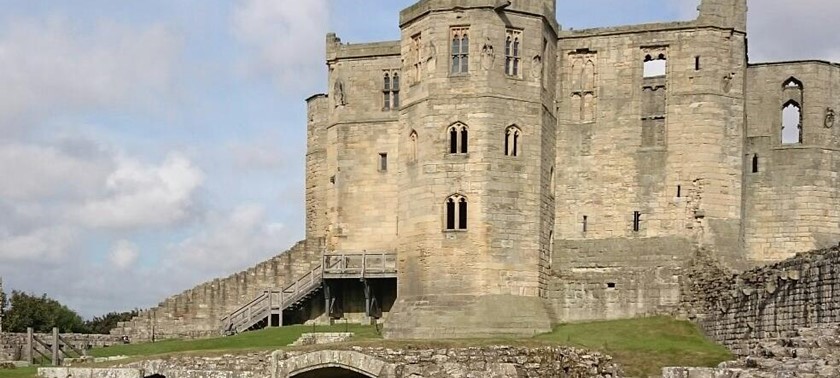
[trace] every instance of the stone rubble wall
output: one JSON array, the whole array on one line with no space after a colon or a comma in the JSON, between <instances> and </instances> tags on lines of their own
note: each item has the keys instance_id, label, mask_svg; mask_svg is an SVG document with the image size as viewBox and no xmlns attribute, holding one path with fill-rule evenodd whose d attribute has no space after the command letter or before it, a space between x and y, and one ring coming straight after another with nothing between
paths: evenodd
<instances>
[{"instance_id":1,"label":"stone rubble wall","mask_svg":"<svg viewBox=\"0 0 840 378\"><path fill-rule=\"evenodd\" d=\"M43 378L66 378L70 377L77 378L145 378L144 370L138 369L123 369L101 368L77 368L53 367L51 368L38 368L38 377Z\"/></svg>"},{"instance_id":2,"label":"stone rubble wall","mask_svg":"<svg viewBox=\"0 0 840 378\"><path fill-rule=\"evenodd\" d=\"M353 337L354 333L304 333L294 342L289 346L302 346L317 345L337 343L347 341Z\"/></svg>"},{"instance_id":3,"label":"stone rubble wall","mask_svg":"<svg viewBox=\"0 0 840 378\"><path fill-rule=\"evenodd\" d=\"M284 378L291 372L299 369L344 366L368 372L378 378L423 377L429 378L448 377L558 377L578 378L591 377L615 378L624 376L622 372L609 356L573 348L547 347L532 348L501 346L492 347L419 349L415 348L350 347L345 350L310 350L278 351L273 353L255 352L204 357L191 355L170 357L163 359L128 363L117 366L113 369L141 369L145 376L157 373L170 378L197 376L228 378L240 377L245 378Z\"/></svg>"},{"instance_id":4,"label":"stone rubble wall","mask_svg":"<svg viewBox=\"0 0 840 378\"><path fill-rule=\"evenodd\" d=\"M725 362L716 368L663 368L663 378L765 378L788 377L840 377L840 330L833 326L814 328L802 329L797 332L797 336L771 341L760 342L750 357L743 358L737 361Z\"/></svg>"},{"instance_id":5,"label":"stone rubble wall","mask_svg":"<svg viewBox=\"0 0 840 378\"><path fill-rule=\"evenodd\" d=\"M167 339L192 339L220 335L220 319L241 307L255 298L266 289L284 287L306 274L321 263L321 247L317 241L301 241L285 252L246 270L227 277L204 283L167 299L154 308L142 311L138 316L127 322L121 322L111 331L111 335L128 336L132 343Z\"/></svg>"},{"instance_id":6,"label":"stone rubble wall","mask_svg":"<svg viewBox=\"0 0 840 378\"><path fill-rule=\"evenodd\" d=\"M143 370L147 375L156 374L162 374L168 378L186 375L185 372L205 371L247 373L246 375L235 375L239 376L270 377L270 352L252 352L240 354L227 354L209 357L203 356L188 355L168 357L163 359L134 362L115 366L119 368L133 368Z\"/></svg>"},{"instance_id":7,"label":"stone rubble wall","mask_svg":"<svg viewBox=\"0 0 840 378\"><path fill-rule=\"evenodd\" d=\"M800 329L812 327L837 327L840 323L840 301L835 297L840 291L840 247L800 254L787 260L734 275L717 266L708 258L699 258L685 277L682 302L687 316L696 319L708 336L725 345L736 354L742 356L750 355L764 341L795 337Z\"/></svg>"},{"instance_id":8,"label":"stone rubble wall","mask_svg":"<svg viewBox=\"0 0 840 378\"><path fill-rule=\"evenodd\" d=\"M0 333L0 361L16 361L23 360L28 357L25 350L27 334L23 333ZM60 337L77 349L83 350L95 347L99 348L123 343L119 336L111 335L87 334L60 334ZM52 334L35 333L34 336L47 343L51 343L52 338ZM50 354L42 347L36 344L38 348L48 355Z\"/></svg>"},{"instance_id":9,"label":"stone rubble wall","mask_svg":"<svg viewBox=\"0 0 840 378\"><path fill-rule=\"evenodd\" d=\"M611 361L611 357L579 349L560 347L543 347L533 348L502 346L485 347L420 349L410 348L352 347L348 350L326 350L314 352L295 352L278 351L272 356L277 362L271 376L285 378L292 372L328 364L349 366L380 378L402 378L486 377L491 378L512 377L523 377L614 378L623 376L621 369Z\"/></svg>"}]
</instances>

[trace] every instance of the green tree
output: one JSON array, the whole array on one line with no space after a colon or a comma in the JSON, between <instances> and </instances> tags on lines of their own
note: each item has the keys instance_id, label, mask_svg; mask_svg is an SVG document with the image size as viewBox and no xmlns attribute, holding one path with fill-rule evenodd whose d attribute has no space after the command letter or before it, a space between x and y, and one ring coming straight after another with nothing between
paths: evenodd
<instances>
[{"instance_id":1,"label":"green tree","mask_svg":"<svg viewBox=\"0 0 840 378\"><path fill-rule=\"evenodd\" d=\"M19 291L12 291L11 297L9 301L9 308L3 319L3 329L7 332L26 332L27 327L31 327L37 332L51 332L53 327L58 327L61 332L89 333L82 318L75 312L53 299L49 298L44 294L40 297Z\"/></svg>"},{"instance_id":2,"label":"green tree","mask_svg":"<svg viewBox=\"0 0 840 378\"><path fill-rule=\"evenodd\" d=\"M91 332L97 334L108 334L111 330L117 326L118 322L131 320L133 318L138 315L139 311L135 309L131 311L118 313L119 312L111 312L102 316L95 317L91 320L86 322L86 328Z\"/></svg>"},{"instance_id":3,"label":"green tree","mask_svg":"<svg viewBox=\"0 0 840 378\"><path fill-rule=\"evenodd\" d=\"M0 329L3 329L4 333L9 331L5 329L5 322L4 318L8 304L7 297L3 289L2 284L2 278L0 278L0 321L2 321L2 324L0 324Z\"/></svg>"}]
</instances>

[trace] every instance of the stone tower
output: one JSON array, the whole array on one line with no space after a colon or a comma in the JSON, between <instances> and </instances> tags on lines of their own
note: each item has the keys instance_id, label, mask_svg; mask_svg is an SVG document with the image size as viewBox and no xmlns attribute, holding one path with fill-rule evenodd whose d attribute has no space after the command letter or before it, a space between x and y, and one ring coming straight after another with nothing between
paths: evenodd
<instances>
[{"instance_id":1,"label":"stone tower","mask_svg":"<svg viewBox=\"0 0 840 378\"><path fill-rule=\"evenodd\" d=\"M550 330L550 318L543 301L554 207L551 185L554 168L556 120L553 89L549 91L555 72L557 29L554 0L521 0L512 2L489 0L422 0L400 14L403 86L403 105L400 112L398 207L398 300L384 326L387 338L477 337L489 335L527 335Z\"/></svg>"},{"instance_id":2,"label":"stone tower","mask_svg":"<svg viewBox=\"0 0 840 378\"><path fill-rule=\"evenodd\" d=\"M700 13L698 21L706 24L733 29L738 32L745 33L747 24L747 0L702 0L698 9Z\"/></svg>"}]
</instances>

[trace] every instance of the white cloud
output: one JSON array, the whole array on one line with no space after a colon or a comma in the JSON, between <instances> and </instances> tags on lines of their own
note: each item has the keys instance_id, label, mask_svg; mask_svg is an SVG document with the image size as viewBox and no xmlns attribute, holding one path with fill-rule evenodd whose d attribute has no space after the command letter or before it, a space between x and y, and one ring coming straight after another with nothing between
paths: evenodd
<instances>
[{"instance_id":1,"label":"white cloud","mask_svg":"<svg viewBox=\"0 0 840 378\"><path fill-rule=\"evenodd\" d=\"M281 133L276 130L271 130L249 140L234 141L227 144L226 151L232 159L235 167L239 172L246 171L272 171L276 172L299 162L301 156L305 156L305 144L292 143L292 137L286 133ZM293 127L288 122L284 122L282 127Z\"/></svg>"},{"instance_id":2,"label":"white cloud","mask_svg":"<svg viewBox=\"0 0 840 378\"><path fill-rule=\"evenodd\" d=\"M86 156L73 156L72 152L64 150L60 145L9 143L0 145L0 172L2 172L4 184L0 186L0 198L19 201L34 200L43 200L60 196L65 200L91 194L99 189L103 180L114 167L110 158L99 154ZM96 145L92 143L91 149L97 149Z\"/></svg>"},{"instance_id":3,"label":"white cloud","mask_svg":"<svg viewBox=\"0 0 840 378\"><path fill-rule=\"evenodd\" d=\"M191 213L191 208L194 203L193 196L204 180L204 174L187 159L179 154L173 153L159 166L146 165L133 158L121 158L117 160L118 168L107 179L105 185L108 193L107 197L90 200L79 207L72 216L90 227L119 228L131 228L169 225L187 218Z\"/></svg>"},{"instance_id":4,"label":"white cloud","mask_svg":"<svg viewBox=\"0 0 840 378\"><path fill-rule=\"evenodd\" d=\"M776 60L818 59L836 61L840 61L840 46L837 42L837 16L840 12L840 2L833 0L802 0L794 2L786 0L750 0L748 26L750 34L750 57L753 62Z\"/></svg>"},{"instance_id":5,"label":"white cloud","mask_svg":"<svg viewBox=\"0 0 840 378\"><path fill-rule=\"evenodd\" d=\"M102 23L90 33L63 18L53 17L45 20L32 20L16 19L0 30L0 91L0 130L23 132L23 120L27 117L45 118L67 111L99 108L105 106L135 104L139 101L152 101L169 91L174 61L180 52L181 43L178 37L163 27L155 26L137 30L111 23Z\"/></svg>"},{"instance_id":6,"label":"white cloud","mask_svg":"<svg viewBox=\"0 0 840 378\"><path fill-rule=\"evenodd\" d=\"M120 270L124 270L132 266L137 260L140 254L139 249L136 245L127 240L119 240L108 255L109 262L115 267Z\"/></svg>"},{"instance_id":7,"label":"white cloud","mask_svg":"<svg viewBox=\"0 0 840 378\"><path fill-rule=\"evenodd\" d=\"M6 263L23 262L36 262L43 265L59 264L68 257L73 245L77 242L79 231L70 226L56 225L37 229L21 234L12 234L0 223L0 262Z\"/></svg>"},{"instance_id":8,"label":"white cloud","mask_svg":"<svg viewBox=\"0 0 840 378\"><path fill-rule=\"evenodd\" d=\"M233 34L244 44L254 50L255 56L248 59L246 66L248 72L256 74L268 74L276 78L279 83L290 88L310 88L323 74L323 66L312 62L324 61L325 38L328 26L329 8L327 0L238 0L233 16Z\"/></svg>"},{"instance_id":9,"label":"white cloud","mask_svg":"<svg viewBox=\"0 0 840 378\"><path fill-rule=\"evenodd\" d=\"M234 209L229 213L211 213L197 233L177 244L170 246L168 254L164 258L164 265L169 269L186 273L185 267L189 267L189 275L194 278L192 282L186 280L185 284L196 284L204 280L228 274L254 264L279 253L294 242L293 237L284 225L270 221L263 206L255 204L245 204Z\"/></svg>"}]
</instances>

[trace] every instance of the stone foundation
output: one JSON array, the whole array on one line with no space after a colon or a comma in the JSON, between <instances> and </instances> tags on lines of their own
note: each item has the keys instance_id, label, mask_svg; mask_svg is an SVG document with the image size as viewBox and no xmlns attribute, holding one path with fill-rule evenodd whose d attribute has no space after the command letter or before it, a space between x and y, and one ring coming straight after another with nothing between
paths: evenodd
<instances>
[{"instance_id":1,"label":"stone foundation","mask_svg":"<svg viewBox=\"0 0 840 378\"><path fill-rule=\"evenodd\" d=\"M394 308L385 321L384 334L387 339L440 339L493 337L527 337L551 331L551 320L544 303L540 298L508 295L467 296L451 295L435 295L418 297L399 298Z\"/></svg>"}]
</instances>

